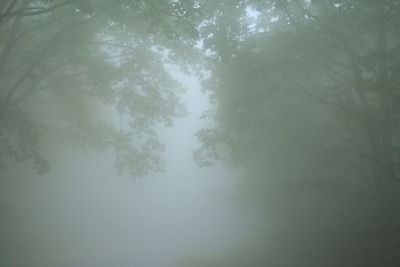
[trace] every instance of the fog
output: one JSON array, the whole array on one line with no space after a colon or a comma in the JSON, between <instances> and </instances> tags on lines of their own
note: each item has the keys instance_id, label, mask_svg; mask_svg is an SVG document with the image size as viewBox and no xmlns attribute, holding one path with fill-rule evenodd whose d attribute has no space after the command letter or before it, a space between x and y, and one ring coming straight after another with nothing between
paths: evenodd
<instances>
[{"instance_id":1,"label":"fog","mask_svg":"<svg viewBox=\"0 0 400 267\"><path fill-rule=\"evenodd\" d=\"M400 262L400 1L393 0L136 0L0 0L0 267L233 267L399 267Z\"/></svg>"},{"instance_id":2,"label":"fog","mask_svg":"<svg viewBox=\"0 0 400 267\"><path fill-rule=\"evenodd\" d=\"M243 237L246 221L234 205L234 189L237 182L237 174L227 169L223 164L207 169L198 168L192 160L192 151L197 145L194 134L205 122L198 118L209 106L207 97L200 92L197 80L191 77L175 74L188 89L183 96L189 115L175 121L172 127L159 129L160 138L168 145L163 156L167 167L166 172L134 180L128 175L117 176L113 163L113 156L106 153L82 152L62 147L64 152L54 158L52 171L48 174L40 176L32 175L31 169L18 166L1 175L1 202L6 208L6 222L2 221L1 234L2 249L1 256L2 266L147 266L160 267L175 266L183 257L205 253L217 253L228 248Z\"/></svg>"}]
</instances>

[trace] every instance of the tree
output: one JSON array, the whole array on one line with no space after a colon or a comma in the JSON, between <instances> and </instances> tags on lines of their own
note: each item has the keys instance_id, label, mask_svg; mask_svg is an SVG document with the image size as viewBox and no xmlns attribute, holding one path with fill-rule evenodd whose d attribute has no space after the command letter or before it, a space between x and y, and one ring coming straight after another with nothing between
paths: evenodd
<instances>
[{"instance_id":1,"label":"tree","mask_svg":"<svg viewBox=\"0 0 400 267\"><path fill-rule=\"evenodd\" d=\"M399 110L398 106L399 88L398 74L400 41L398 32L400 7L398 1L292 1L220 1L217 10L210 15L209 23L202 27L205 49L209 49L212 74L207 84L211 90L216 103L214 116L218 123L217 128L200 130L198 136L203 145L193 156L201 163L208 164L210 159L225 157L245 168L248 186L252 196L260 196L256 200L273 230L269 230L271 245L278 247L271 256L292 261L286 266L380 266L393 261L393 249L387 249L398 233L399 142Z\"/></svg>"},{"instance_id":2,"label":"tree","mask_svg":"<svg viewBox=\"0 0 400 267\"><path fill-rule=\"evenodd\" d=\"M115 0L111 1L49 0L9 0L0 2L0 122L0 161L3 168L12 162L32 162L37 172L42 173L49 169L50 163L43 153L43 145L50 136L64 137L58 140L68 139L80 147L93 148L116 151L116 164L120 170L127 169L133 175L143 175L150 171L162 170L163 166L159 153L165 146L158 141L153 127L159 123L170 124L173 117L182 115L183 108L178 99L179 85L171 76L165 66L169 63L182 66L193 57L192 48L196 38L195 20L197 8L194 1L145 1ZM123 123L119 126L98 110L99 103L110 106L113 114L117 110Z\"/></svg>"}]
</instances>

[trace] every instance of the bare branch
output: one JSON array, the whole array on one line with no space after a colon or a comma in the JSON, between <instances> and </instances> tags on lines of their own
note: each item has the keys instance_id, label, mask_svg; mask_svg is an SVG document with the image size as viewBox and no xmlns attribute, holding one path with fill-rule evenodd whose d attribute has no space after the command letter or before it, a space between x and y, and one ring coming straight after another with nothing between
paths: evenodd
<instances>
[{"instance_id":1,"label":"bare branch","mask_svg":"<svg viewBox=\"0 0 400 267\"><path fill-rule=\"evenodd\" d=\"M5 17L22 16L20 17L28 16L32 16L44 14L49 13L54 10L69 4L72 3L72 0L68 0L63 2L62 2L53 6L48 8L40 7L28 7L22 8L13 12L10 12L3 15Z\"/></svg>"},{"instance_id":2,"label":"bare branch","mask_svg":"<svg viewBox=\"0 0 400 267\"><path fill-rule=\"evenodd\" d=\"M14 7L18 1L19 0L13 0L7 8L5 12L4 13L0 15L0 25L1 23L3 20L3 19L7 17L7 16L11 11Z\"/></svg>"}]
</instances>

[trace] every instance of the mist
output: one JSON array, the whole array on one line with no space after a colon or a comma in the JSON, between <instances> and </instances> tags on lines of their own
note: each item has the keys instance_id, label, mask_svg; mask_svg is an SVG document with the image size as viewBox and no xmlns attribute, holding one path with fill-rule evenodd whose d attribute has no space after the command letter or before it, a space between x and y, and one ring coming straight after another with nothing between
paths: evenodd
<instances>
[{"instance_id":1,"label":"mist","mask_svg":"<svg viewBox=\"0 0 400 267\"><path fill-rule=\"evenodd\" d=\"M5 208L1 229L2 243L1 264L7 266L173 266L185 257L192 255L220 253L242 238L246 223L233 203L237 174L220 164L209 169L200 169L192 160L192 150L198 145L194 134L205 122L200 120L200 116L209 106L207 97L201 93L198 82L195 78L175 72L175 76L187 87L187 91L181 95L189 115L175 121L173 127L159 127L158 132L164 143L168 144L163 156L166 162L167 172L133 180L129 175L117 176L113 161L113 155L107 153L81 152L72 148L62 147L64 153L53 156L53 167L50 173L43 175L32 175L30 167L17 166L2 174L1 187L1 202Z\"/></svg>"},{"instance_id":2,"label":"mist","mask_svg":"<svg viewBox=\"0 0 400 267\"><path fill-rule=\"evenodd\" d=\"M263 0L1 0L0 5L0 267L106 266L129 267L400 267L400 7L399 0Z\"/></svg>"}]
</instances>

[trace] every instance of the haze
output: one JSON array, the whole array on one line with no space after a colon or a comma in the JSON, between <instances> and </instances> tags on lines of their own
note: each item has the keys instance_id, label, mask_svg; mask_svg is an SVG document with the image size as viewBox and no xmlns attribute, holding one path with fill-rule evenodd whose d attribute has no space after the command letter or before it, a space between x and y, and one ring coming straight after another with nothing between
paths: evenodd
<instances>
[{"instance_id":1,"label":"haze","mask_svg":"<svg viewBox=\"0 0 400 267\"><path fill-rule=\"evenodd\" d=\"M233 267L399 267L400 261L400 0L50 0L0 0L0 267Z\"/></svg>"}]
</instances>

